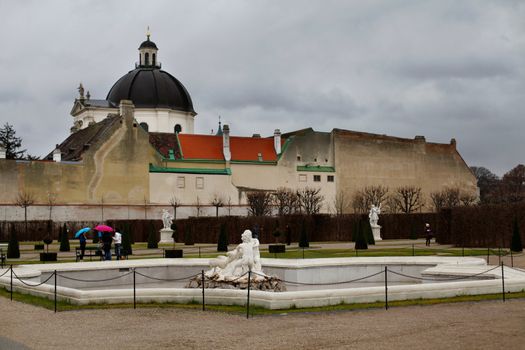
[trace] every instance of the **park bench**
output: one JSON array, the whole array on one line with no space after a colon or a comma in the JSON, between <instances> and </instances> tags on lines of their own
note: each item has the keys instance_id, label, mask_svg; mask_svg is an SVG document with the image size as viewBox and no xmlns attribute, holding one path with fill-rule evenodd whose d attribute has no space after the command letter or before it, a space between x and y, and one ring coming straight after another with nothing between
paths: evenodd
<instances>
[{"instance_id":1,"label":"park bench","mask_svg":"<svg viewBox=\"0 0 525 350\"><path fill-rule=\"evenodd\" d=\"M90 261L92 261L91 257L95 256L100 258L98 259L103 260L103 253L102 249L98 246L86 246L85 251L84 257L88 256L90 257ZM76 256L77 263L80 259L81 254L81 250L80 246L75 248ZM121 256L128 260L128 254L126 250L122 249L121 250ZM116 253L115 255L113 248L112 250L112 256L116 258Z\"/></svg>"}]
</instances>

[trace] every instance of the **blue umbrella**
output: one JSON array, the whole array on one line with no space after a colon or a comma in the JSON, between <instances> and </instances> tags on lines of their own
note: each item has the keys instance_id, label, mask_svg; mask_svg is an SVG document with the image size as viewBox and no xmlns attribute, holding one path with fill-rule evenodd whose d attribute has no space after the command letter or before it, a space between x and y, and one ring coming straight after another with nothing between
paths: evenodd
<instances>
[{"instance_id":1,"label":"blue umbrella","mask_svg":"<svg viewBox=\"0 0 525 350\"><path fill-rule=\"evenodd\" d=\"M81 235L91 230L91 228L87 227L80 229L77 233L76 231L75 238L77 238Z\"/></svg>"}]
</instances>

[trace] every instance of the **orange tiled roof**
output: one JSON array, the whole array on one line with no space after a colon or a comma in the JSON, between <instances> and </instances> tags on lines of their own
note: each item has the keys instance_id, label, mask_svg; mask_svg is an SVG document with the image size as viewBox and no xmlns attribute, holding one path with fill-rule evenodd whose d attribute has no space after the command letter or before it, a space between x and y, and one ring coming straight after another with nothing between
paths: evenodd
<instances>
[{"instance_id":1,"label":"orange tiled roof","mask_svg":"<svg viewBox=\"0 0 525 350\"><path fill-rule=\"evenodd\" d=\"M179 139L181 146L184 159L201 159L224 160L222 144L222 136L209 135L179 134ZM258 138L230 136L230 148L232 156L232 160L237 161L258 161L258 153L261 153L263 161L277 161L277 156L274 149L273 138Z\"/></svg>"}]
</instances>

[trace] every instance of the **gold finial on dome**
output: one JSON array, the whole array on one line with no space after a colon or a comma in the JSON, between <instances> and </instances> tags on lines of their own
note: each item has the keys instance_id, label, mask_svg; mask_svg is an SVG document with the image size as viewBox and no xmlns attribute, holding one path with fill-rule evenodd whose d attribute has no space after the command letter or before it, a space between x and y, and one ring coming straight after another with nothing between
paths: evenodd
<instances>
[{"instance_id":1,"label":"gold finial on dome","mask_svg":"<svg viewBox=\"0 0 525 350\"><path fill-rule=\"evenodd\" d=\"M147 28L146 34L148 42L150 39L151 34L150 32L150 28L148 25Z\"/></svg>"}]
</instances>

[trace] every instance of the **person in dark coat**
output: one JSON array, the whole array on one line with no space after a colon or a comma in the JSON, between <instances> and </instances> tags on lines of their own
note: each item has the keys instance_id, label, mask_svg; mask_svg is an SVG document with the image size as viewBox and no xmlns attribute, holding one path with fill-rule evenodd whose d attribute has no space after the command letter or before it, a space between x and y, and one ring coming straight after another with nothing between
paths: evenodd
<instances>
[{"instance_id":1,"label":"person in dark coat","mask_svg":"<svg viewBox=\"0 0 525 350\"><path fill-rule=\"evenodd\" d=\"M80 260L83 260L84 254L85 256L85 251L87 240L86 234L84 231L79 237L80 247L81 251Z\"/></svg>"},{"instance_id":2,"label":"person in dark coat","mask_svg":"<svg viewBox=\"0 0 525 350\"><path fill-rule=\"evenodd\" d=\"M433 233L429 223L426 223L425 226L425 232L426 242L426 246L430 246L430 242L433 237Z\"/></svg>"},{"instance_id":3,"label":"person in dark coat","mask_svg":"<svg viewBox=\"0 0 525 350\"><path fill-rule=\"evenodd\" d=\"M111 260L111 246L113 239L113 238L110 232L104 232L101 239L103 244L104 258L104 260Z\"/></svg>"}]
</instances>

